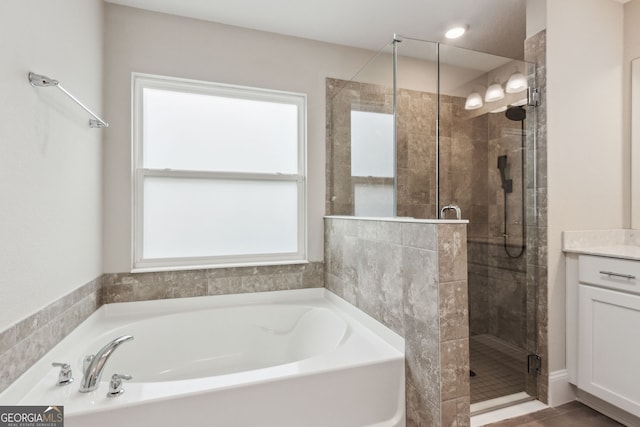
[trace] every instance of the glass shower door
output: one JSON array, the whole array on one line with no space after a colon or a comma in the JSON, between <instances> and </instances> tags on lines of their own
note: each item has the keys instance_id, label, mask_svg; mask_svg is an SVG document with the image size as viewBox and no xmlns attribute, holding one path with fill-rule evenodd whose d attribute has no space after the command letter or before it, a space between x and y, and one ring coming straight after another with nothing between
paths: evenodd
<instances>
[{"instance_id":1,"label":"glass shower door","mask_svg":"<svg viewBox=\"0 0 640 427\"><path fill-rule=\"evenodd\" d=\"M537 397L535 358L537 352L536 297L537 269L534 259L537 243L534 224L535 200L533 191L535 136L535 107L528 106L527 87L533 87L533 65L524 62L448 46L440 45L440 81L439 174L440 206L455 205L460 207L463 219L469 219L467 233L471 386L472 412L496 405Z\"/></svg>"},{"instance_id":2,"label":"glass shower door","mask_svg":"<svg viewBox=\"0 0 640 427\"><path fill-rule=\"evenodd\" d=\"M456 205L469 223L467 230L471 391L472 411L497 402L501 404L536 397L537 309L538 245L536 221L535 107L528 106L527 87L533 87L534 66L525 62L400 36L379 51L352 80L327 79L327 215L391 216L437 219L443 206Z\"/></svg>"}]
</instances>

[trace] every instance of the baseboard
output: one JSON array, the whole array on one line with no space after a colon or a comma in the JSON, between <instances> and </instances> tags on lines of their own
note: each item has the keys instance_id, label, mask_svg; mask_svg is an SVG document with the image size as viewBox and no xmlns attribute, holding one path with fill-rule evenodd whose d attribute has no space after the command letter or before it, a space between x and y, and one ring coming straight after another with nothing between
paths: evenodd
<instances>
[{"instance_id":1,"label":"baseboard","mask_svg":"<svg viewBox=\"0 0 640 427\"><path fill-rule=\"evenodd\" d=\"M576 387L569 383L569 375L567 369L551 372L549 375L549 395L548 393L549 406L554 407L576 400Z\"/></svg>"}]
</instances>

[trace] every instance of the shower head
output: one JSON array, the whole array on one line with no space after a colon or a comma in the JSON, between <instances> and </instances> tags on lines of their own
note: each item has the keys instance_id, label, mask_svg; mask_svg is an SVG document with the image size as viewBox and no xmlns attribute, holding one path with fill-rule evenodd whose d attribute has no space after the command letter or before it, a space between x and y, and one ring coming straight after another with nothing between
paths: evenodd
<instances>
[{"instance_id":1,"label":"shower head","mask_svg":"<svg viewBox=\"0 0 640 427\"><path fill-rule=\"evenodd\" d=\"M521 106L511 106L505 111L505 115L509 120L516 121L522 121L526 119L526 110Z\"/></svg>"},{"instance_id":2,"label":"shower head","mask_svg":"<svg viewBox=\"0 0 640 427\"><path fill-rule=\"evenodd\" d=\"M59 82L46 76L37 74L31 72L27 75L32 86L39 86L43 87L50 86L58 86Z\"/></svg>"}]
</instances>

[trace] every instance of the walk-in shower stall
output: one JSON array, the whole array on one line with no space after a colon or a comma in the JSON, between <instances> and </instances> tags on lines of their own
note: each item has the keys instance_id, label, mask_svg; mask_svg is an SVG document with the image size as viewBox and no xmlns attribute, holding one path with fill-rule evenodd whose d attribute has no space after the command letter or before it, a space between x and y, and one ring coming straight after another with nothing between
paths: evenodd
<instances>
[{"instance_id":1,"label":"walk-in shower stall","mask_svg":"<svg viewBox=\"0 0 640 427\"><path fill-rule=\"evenodd\" d=\"M458 215L470 221L467 229L471 390L472 413L509 402L537 397L536 286L538 240L536 234L536 140L535 129L537 96L534 65L526 62L395 35L392 41L376 55L350 81L327 79L327 214L372 217L454 218Z\"/></svg>"}]
</instances>

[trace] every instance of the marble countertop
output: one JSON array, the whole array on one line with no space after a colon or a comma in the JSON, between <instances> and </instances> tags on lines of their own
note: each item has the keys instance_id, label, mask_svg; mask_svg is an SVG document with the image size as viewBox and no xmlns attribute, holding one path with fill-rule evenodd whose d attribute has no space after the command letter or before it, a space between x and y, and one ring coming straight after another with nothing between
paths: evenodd
<instances>
[{"instance_id":1,"label":"marble countertop","mask_svg":"<svg viewBox=\"0 0 640 427\"><path fill-rule=\"evenodd\" d=\"M565 249L564 252L599 256L636 260L640 260L640 247L627 245L616 245L614 246L605 246L575 249Z\"/></svg>"},{"instance_id":2,"label":"marble countertop","mask_svg":"<svg viewBox=\"0 0 640 427\"><path fill-rule=\"evenodd\" d=\"M567 231L563 232L563 251L567 253L571 253L600 256L634 260L640 260L640 234L637 230L615 229L613 230Z\"/></svg>"}]
</instances>

